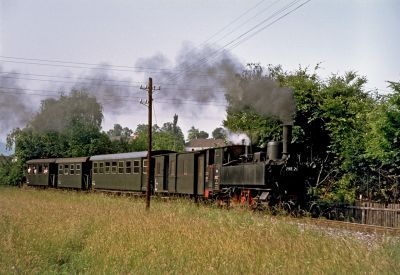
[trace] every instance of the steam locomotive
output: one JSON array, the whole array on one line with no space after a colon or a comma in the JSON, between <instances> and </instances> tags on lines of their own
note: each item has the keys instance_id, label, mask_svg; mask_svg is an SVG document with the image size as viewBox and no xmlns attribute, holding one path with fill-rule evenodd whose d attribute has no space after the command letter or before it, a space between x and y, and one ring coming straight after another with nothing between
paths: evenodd
<instances>
[{"instance_id":1,"label":"steam locomotive","mask_svg":"<svg viewBox=\"0 0 400 275\"><path fill-rule=\"evenodd\" d=\"M234 145L181 153L169 151L156 151L152 152L151 164L147 160L147 152L136 152L89 156L91 157L39 159L33 159L26 162L26 174L27 184L31 186L41 186L59 188L70 188L86 190L102 190L135 192L142 193L146 191L147 177L150 177L152 194L177 195L188 195L195 198L212 199L222 202L246 204L252 205L260 202L272 204L290 201L301 203L305 197L305 183L308 165L301 160L300 156L291 146L292 126L283 124L283 141L269 141L267 151L244 145ZM150 165L150 175L147 174L147 165Z\"/></svg>"}]
</instances>

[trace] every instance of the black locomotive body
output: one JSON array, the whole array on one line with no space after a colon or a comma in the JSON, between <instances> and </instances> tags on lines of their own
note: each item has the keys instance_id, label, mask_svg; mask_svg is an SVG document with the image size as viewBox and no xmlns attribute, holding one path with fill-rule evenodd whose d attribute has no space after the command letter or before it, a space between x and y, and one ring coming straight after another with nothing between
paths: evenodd
<instances>
[{"instance_id":1,"label":"black locomotive body","mask_svg":"<svg viewBox=\"0 0 400 275\"><path fill-rule=\"evenodd\" d=\"M92 156L88 158L32 160L27 162L27 171L28 185L38 185L62 188L114 190L123 191L146 192L146 178L150 176L152 193L159 193L175 195L188 195L197 198L212 199L223 201L253 204L260 201L267 201L274 204L281 201L301 201L304 197L305 192L304 179L304 168L297 158L295 152L290 151L291 127L286 125L283 129L283 142L271 141L266 151L243 145L235 145L190 152L180 153L165 151L154 152L151 164L150 175L146 174L147 158L147 152L138 152ZM44 166L51 170L44 173ZM35 167L36 173L32 172Z\"/></svg>"},{"instance_id":2,"label":"black locomotive body","mask_svg":"<svg viewBox=\"0 0 400 275\"><path fill-rule=\"evenodd\" d=\"M295 151L290 148L291 134L291 125L283 125L283 142L272 141L268 143L267 151L265 151L254 148L242 146L221 148L219 154L217 150L216 156L221 155L214 164L208 163L208 173L214 179L209 182L209 194L218 199L229 199L241 203L247 203L251 204L262 201L273 204L290 201L302 203L304 199L306 191L305 184L305 178L307 165L301 163Z\"/></svg>"}]
</instances>

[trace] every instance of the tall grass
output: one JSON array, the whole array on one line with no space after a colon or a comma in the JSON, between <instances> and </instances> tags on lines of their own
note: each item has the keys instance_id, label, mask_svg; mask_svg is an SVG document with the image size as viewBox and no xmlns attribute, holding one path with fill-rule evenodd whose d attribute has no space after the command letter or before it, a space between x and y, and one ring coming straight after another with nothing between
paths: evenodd
<instances>
[{"instance_id":1,"label":"tall grass","mask_svg":"<svg viewBox=\"0 0 400 275\"><path fill-rule=\"evenodd\" d=\"M252 213L247 211L232 211L196 205L187 201L161 201L153 200L150 212L144 211L144 200L138 199L72 192L10 188L0 188L0 274L25 273L64 273L175 274L201 274L205 273L234 274L322 274L375 274L379 273L394 274L400 271L400 247L399 242L382 238L372 247L351 237L332 236L318 230L302 229L295 225L265 215Z\"/></svg>"}]
</instances>

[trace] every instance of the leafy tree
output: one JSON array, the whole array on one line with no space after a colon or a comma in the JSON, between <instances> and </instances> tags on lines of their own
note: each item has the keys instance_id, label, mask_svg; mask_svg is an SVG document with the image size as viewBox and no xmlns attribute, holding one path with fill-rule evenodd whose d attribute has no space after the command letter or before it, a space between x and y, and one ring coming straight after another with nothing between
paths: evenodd
<instances>
[{"instance_id":1,"label":"leafy tree","mask_svg":"<svg viewBox=\"0 0 400 275\"><path fill-rule=\"evenodd\" d=\"M296 103L296 111L294 119L293 141L301 143L307 160L317 166L313 191L321 197L336 200L352 200L364 187L366 172L369 168L365 153L367 147L365 138L370 131L371 126L367 123L369 114L376 106L376 100L362 89L367 80L353 72L348 72L342 76L334 75L323 81L316 73L318 65L313 73L310 73L308 68L300 68L293 72L284 72L281 66L269 66L267 71L258 66L251 66L241 77L242 84L251 81L260 81L265 77L272 78L282 86L293 89ZM234 131L246 132L256 145L264 145L270 139L280 139L280 122L274 117L263 116L249 105L237 111L231 103L227 110L227 118L224 122L224 126Z\"/></svg>"},{"instance_id":2,"label":"leafy tree","mask_svg":"<svg viewBox=\"0 0 400 275\"><path fill-rule=\"evenodd\" d=\"M400 134L400 86L399 82L389 82L389 87L394 93L384 96L377 97L378 104L369 113L367 119L369 126L369 130L366 134L365 139L365 143L366 151L365 156L368 169L366 174L368 175L360 192L366 196L381 200L385 202L392 201L399 202L399 183L398 176L400 173L400 144L399 140Z\"/></svg>"},{"instance_id":3,"label":"leafy tree","mask_svg":"<svg viewBox=\"0 0 400 275\"><path fill-rule=\"evenodd\" d=\"M147 147L148 127L146 124L139 124L136 129L134 133L134 137L132 141L130 142L129 147L131 151L143 151L147 150L148 146Z\"/></svg>"},{"instance_id":4,"label":"leafy tree","mask_svg":"<svg viewBox=\"0 0 400 275\"><path fill-rule=\"evenodd\" d=\"M10 158L3 158L5 159L0 160L0 185L19 185L21 182L21 174L20 170L24 168L20 167L21 163L13 163Z\"/></svg>"},{"instance_id":5,"label":"leafy tree","mask_svg":"<svg viewBox=\"0 0 400 275\"><path fill-rule=\"evenodd\" d=\"M208 133L204 131L199 131L201 130L197 129L193 126L189 129L188 134L188 139L189 141L195 139L205 138L205 139L209 137L209 135Z\"/></svg>"},{"instance_id":6,"label":"leafy tree","mask_svg":"<svg viewBox=\"0 0 400 275\"><path fill-rule=\"evenodd\" d=\"M114 128L107 131L107 135L111 140L111 144L112 144L111 148L113 153L118 153L129 152L130 150L130 142L133 131L127 127L123 127L119 124L114 124Z\"/></svg>"},{"instance_id":7,"label":"leafy tree","mask_svg":"<svg viewBox=\"0 0 400 275\"><path fill-rule=\"evenodd\" d=\"M156 144L159 148L160 149L166 149L174 151L183 151L184 149L184 137L183 133L181 129L178 125L178 115L175 114L173 118L173 122L168 122L163 124L162 128L157 132L156 137Z\"/></svg>"},{"instance_id":8,"label":"leafy tree","mask_svg":"<svg viewBox=\"0 0 400 275\"><path fill-rule=\"evenodd\" d=\"M83 91L73 90L70 95L67 96L61 95L59 99L50 98L42 101L40 110L32 119L29 123L29 127L38 132L55 132L64 133L69 130L70 125L75 121L79 121L83 126L88 125L96 126L99 130L101 128L101 124L103 117L101 105L97 102L96 98Z\"/></svg>"},{"instance_id":9,"label":"leafy tree","mask_svg":"<svg viewBox=\"0 0 400 275\"><path fill-rule=\"evenodd\" d=\"M19 173L14 173L15 177L15 181L22 180L22 168L26 160L34 158L63 157L87 156L99 153L107 153L111 144L107 136L101 133L101 122L103 117L101 105L97 102L95 98L82 91L73 91L70 95L66 96L62 95L59 99L46 99L42 101L40 110L31 120L26 127L22 129L16 128L7 136L7 145L10 149L15 143L15 155L18 161L14 164L15 170Z\"/></svg>"},{"instance_id":10,"label":"leafy tree","mask_svg":"<svg viewBox=\"0 0 400 275\"><path fill-rule=\"evenodd\" d=\"M178 116L176 114L172 122L164 123L162 127L154 125L152 130L153 136L153 142L152 146L153 150L161 150L184 151L184 137L181 129L177 124L178 120ZM131 144L131 148L138 151L147 150L147 140L148 132L147 125L143 124L137 126L135 133L135 137Z\"/></svg>"},{"instance_id":11,"label":"leafy tree","mask_svg":"<svg viewBox=\"0 0 400 275\"><path fill-rule=\"evenodd\" d=\"M133 134L133 131L127 127L124 127L124 128L119 124L114 124L114 127L108 131L107 130L107 134L110 138L115 137L125 138L125 139L129 137Z\"/></svg>"},{"instance_id":12,"label":"leafy tree","mask_svg":"<svg viewBox=\"0 0 400 275\"><path fill-rule=\"evenodd\" d=\"M220 127L217 127L219 128L214 129L212 133L212 137L215 139L226 139L226 132L224 128Z\"/></svg>"}]
</instances>

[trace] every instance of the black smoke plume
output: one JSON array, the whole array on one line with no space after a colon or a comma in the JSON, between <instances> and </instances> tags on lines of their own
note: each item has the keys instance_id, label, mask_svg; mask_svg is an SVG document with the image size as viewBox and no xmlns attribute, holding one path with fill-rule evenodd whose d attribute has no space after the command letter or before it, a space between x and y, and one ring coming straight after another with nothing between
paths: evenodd
<instances>
[{"instance_id":1,"label":"black smoke plume","mask_svg":"<svg viewBox=\"0 0 400 275\"><path fill-rule=\"evenodd\" d=\"M33 108L37 106L32 106L32 100L30 96L26 94L24 90L22 90L20 85L13 72L7 73L2 73L2 68L0 65L0 134L5 134L14 128L24 126L33 112Z\"/></svg>"},{"instance_id":2,"label":"black smoke plume","mask_svg":"<svg viewBox=\"0 0 400 275\"><path fill-rule=\"evenodd\" d=\"M155 84L159 83L162 88L156 98L170 102L172 106L183 108L190 110L194 113L201 113L202 105L195 109L192 104L184 105L191 102L217 104L226 104L227 98L232 107L238 110L250 107L259 114L276 118L285 123L290 123L295 110L295 106L292 89L281 87L273 80L265 76L255 79L246 80L243 74L246 70L236 57L226 51L220 51L210 47L196 48L188 44L185 44L176 59L174 67L169 70L160 71L155 76ZM157 55L150 58L137 60L136 66L147 67L159 67L168 63L165 58Z\"/></svg>"},{"instance_id":3,"label":"black smoke plume","mask_svg":"<svg viewBox=\"0 0 400 275\"><path fill-rule=\"evenodd\" d=\"M130 78L125 78L114 75L109 69L111 69L109 65L105 64L93 69L90 73L78 78L76 83L72 86L71 90L83 91L95 97L103 106L106 112L114 112L131 105L133 101L138 102L141 94L140 93L139 85L132 84Z\"/></svg>"}]
</instances>

